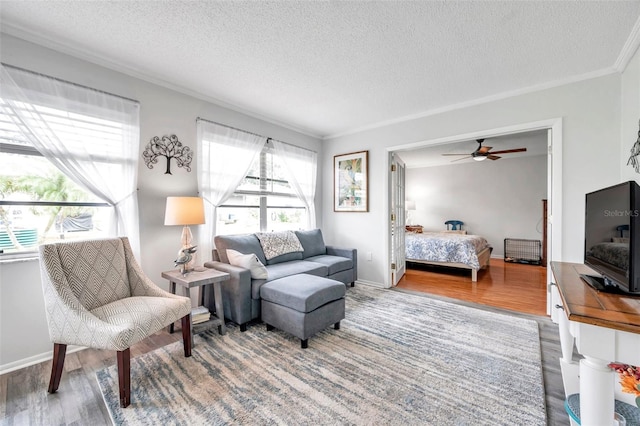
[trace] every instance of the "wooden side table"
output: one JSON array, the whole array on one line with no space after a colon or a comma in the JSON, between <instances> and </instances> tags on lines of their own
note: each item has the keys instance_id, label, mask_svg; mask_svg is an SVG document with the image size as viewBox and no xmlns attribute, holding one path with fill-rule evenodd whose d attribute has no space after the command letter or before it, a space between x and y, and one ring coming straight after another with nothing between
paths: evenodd
<instances>
[{"instance_id":1,"label":"wooden side table","mask_svg":"<svg viewBox=\"0 0 640 426\"><path fill-rule=\"evenodd\" d=\"M199 287L199 305L204 305L204 286L209 285L213 286L215 301L215 316L212 312L212 318L208 321L196 325L198 329L214 325L218 325L218 330L221 335L225 334L226 330L222 297L221 282L229 279L230 275L227 273L208 268L204 271L194 271L190 272L185 276L178 270L165 271L161 273L162 277L170 281L170 292L176 295L176 284L182 285L185 297L190 297L190 289L194 287ZM169 332L173 334L174 328L173 322L169 327ZM192 322L191 327L193 336L194 326Z\"/></svg>"}]
</instances>

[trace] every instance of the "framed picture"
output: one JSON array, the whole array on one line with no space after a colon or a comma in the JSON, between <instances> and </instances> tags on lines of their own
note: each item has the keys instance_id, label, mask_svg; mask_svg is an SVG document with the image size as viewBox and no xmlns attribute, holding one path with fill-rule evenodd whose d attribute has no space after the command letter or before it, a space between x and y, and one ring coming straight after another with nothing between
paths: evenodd
<instances>
[{"instance_id":1,"label":"framed picture","mask_svg":"<svg viewBox=\"0 0 640 426\"><path fill-rule=\"evenodd\" d=\"M368 212L368 151L361 151L352 153L339 155L334 156L334 211L339 212Z\"/></svg>"}]
</instances>

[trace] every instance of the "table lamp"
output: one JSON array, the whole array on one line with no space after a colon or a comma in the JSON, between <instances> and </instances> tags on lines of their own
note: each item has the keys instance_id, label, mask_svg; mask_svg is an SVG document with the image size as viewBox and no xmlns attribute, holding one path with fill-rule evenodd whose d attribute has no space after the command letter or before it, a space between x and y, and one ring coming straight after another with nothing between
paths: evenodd
<instances>
[{"instance_id":1,"label":"table lamp","mask_svg":"<svg viewBox=\"0 0 640 426\"><path fill-rule=\"evenodd\" d=\"M406 223L407 225L411 225L411 211L417 210L416 209L416 202L414 201L406 200L405 203L405 207L407 211Z\"/></svg>"},{"instance_id":2,"label":"table lamp","mask_svg":"<svg viewBox=\"0 0 640 426\"><path fill-rule=\"evenodd\" d=\"M176 258L179 259L186 254L184 250L195 245L192 240L192 234L188 225L197 225L205 223L204 205L202 197L167 197L164 224L169 226L174 225L183 225L181 240L181 247ZM195 258L191 258L186 262L182 264L182 273L184 274L192 270L195 263Z\"/></svg>"}]
</instances>

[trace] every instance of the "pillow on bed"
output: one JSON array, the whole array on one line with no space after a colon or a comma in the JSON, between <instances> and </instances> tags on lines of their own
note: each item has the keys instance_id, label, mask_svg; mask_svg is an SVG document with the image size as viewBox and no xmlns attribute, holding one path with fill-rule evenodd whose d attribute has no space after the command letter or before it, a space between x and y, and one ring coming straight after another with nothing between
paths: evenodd
<instances>
[{"instance_id":1,"label":"pillow on bed","mask_svg":"<svg viewBox=\"0 0 640 426\"><path fill-rule=\"evenodd\" d=\"M467 233L467 231L465 230L444 230L443 233L459 234L466 235Z\"/></svg>"}]
</instances>

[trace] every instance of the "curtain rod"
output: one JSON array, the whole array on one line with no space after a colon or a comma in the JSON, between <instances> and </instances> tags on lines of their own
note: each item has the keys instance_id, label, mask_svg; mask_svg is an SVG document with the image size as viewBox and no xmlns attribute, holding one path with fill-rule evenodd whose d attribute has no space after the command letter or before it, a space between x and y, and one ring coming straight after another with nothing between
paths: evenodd
<instances>
[{"instance_id":1,"label":"curtain rod","mask_svg":"<svg viewBox=\"0 0 640 426\"><path fill-rule=\"evenodd\" d=\"M206 119L197 116L196 121L201 121L217 125L231 129L249 134L256 136L266 138L268 144L269 140L275 140L284 144L297 147L297 148L305 150L312 152L317 153L316 151L305 148L285 142L269 137L252 132L251 132L231 126L221 123Z\"/></svg>"},{"instance_id":2,"label":"curtain rod","mask_svg":"<svg viewBox=\"0 0 640 426\"><path fill-rule=\"evenodd\" d=\"M77 87L93 91L99 93L129 101L138 105L139 106L140 102L136 100L132 99L119 95L108 92L83 85L66 80L40 73L30 70L0 62L2 66L16 70L47 78L51 79Z\"/></svg>"}]
</instances>

